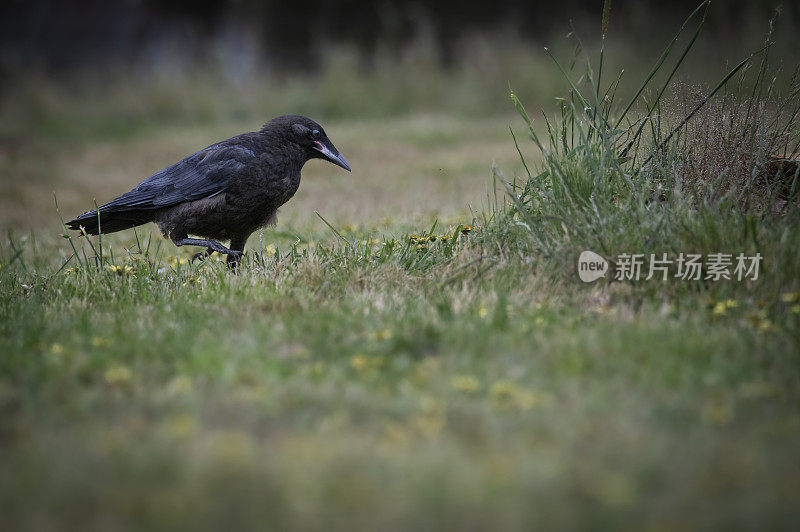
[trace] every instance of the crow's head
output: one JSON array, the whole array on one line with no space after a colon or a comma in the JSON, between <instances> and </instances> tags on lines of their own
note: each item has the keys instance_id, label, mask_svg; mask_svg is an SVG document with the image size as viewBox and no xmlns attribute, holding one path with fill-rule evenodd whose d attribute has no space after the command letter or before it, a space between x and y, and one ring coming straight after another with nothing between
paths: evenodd
<instances>
[{"instance_id":1,"label":"crow's head","mask_svg":"<svg viewBox=\"0 0 800 532\"><path fill-rule=\"evenodd\" d=\"M273 119L264 126L265 129L278 129L290 141L300 146L305 152L308 159L317 158L329 161L349 171L352 169L327 136L322 126L307 117L296 115L288 115Z\"/></svg>"}]
</instances>

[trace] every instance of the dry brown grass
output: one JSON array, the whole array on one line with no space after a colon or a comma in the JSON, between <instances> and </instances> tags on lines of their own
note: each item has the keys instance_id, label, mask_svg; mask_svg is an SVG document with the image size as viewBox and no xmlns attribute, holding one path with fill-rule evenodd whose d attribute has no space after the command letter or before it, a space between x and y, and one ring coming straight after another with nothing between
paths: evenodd
<instances>
[{"instance_id":1,"label":"dry brown grass","mask_svg":"<svg viewBox=\"0 0 800 532\"><path fill-rule=\"evenodd\" d=\"M685 125L678 147L678 164L673 164L671 170L673 179L680 192L701 201L718 201L724 198L734 202L742 208L758 211L768 207L774 197L784 198L788 196L793 178L792 165L779 162L792 157L787 152L797 141L799 117L795 109L790 108L791 101L778 101L768 96L758 99L751 98L739 99L734 96L725 95L708 102L703 109ZM680 120L705 98L702 88L682 85L666 108L666 116Z\"/></svg>"}]
</instances>

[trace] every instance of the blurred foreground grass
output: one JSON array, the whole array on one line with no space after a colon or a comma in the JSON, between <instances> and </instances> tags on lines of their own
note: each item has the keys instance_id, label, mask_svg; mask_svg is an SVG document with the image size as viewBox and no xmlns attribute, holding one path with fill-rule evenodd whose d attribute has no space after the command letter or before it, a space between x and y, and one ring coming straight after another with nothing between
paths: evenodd
<instances>
[{"instance_id":1,"label":"blurred foreground grass","mask_svg":"<svg viewBox=\"0 0 800 532\"><path fill-rule=\"evenodd\" d=\"M66 242L51 237L24 243L24 265L4 243L0 276L0 512L10 529L270 528L291 529L486 529L663 527L672 528L785 528L796 518L800 424L796 345L787 331L764 318L762 303L746 297L729 303L684 295L644 301L633 288L620 283L594 288L552 282L517 260L484 260L479 235L452 226L435 230L447 238L421 244L405 235L386 241L373 233L347 234L352 246L328 237L313 245L279 245L276 251L250 252L241 273L232 276L219 261L192 266L163 248L160 257L125 254L131 237L107 238L104 253L113 251L118 268L59 270ZM777 302L796 322L798 293Z\"/></svg>"}]
</instances>

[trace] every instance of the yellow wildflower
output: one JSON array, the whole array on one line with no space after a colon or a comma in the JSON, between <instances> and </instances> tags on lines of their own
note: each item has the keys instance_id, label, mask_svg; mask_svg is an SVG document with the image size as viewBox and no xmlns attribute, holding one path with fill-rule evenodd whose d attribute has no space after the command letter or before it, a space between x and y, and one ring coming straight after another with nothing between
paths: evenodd
<instances>
[{"instance_id":1,"label":"yellow wildflower","mask_svg":"<svg viewBox=\"0 0 800 532\"><path fill-rule=\"evenodd\" d=\"M64 350L62 345L58 343L54 343L51 347L51 353L57 355L58 355L62 354Z\"/></svg>"},{"instance_id":2,"label":"yellow wildflower","mask_svg":"<svg viewBox=\"0 0 800 532\"><path fill-rule=\"evenodd\" d=\"M107 384L114 386L115 385L127 385L132 379L132 373L129 367L123 366L113 366L106 370L104 377Z\"/></svg>"},{"instance_id":3,"label":"yellow wildflower","mask_svg":"<svg viewBox=\"0 0 800 532\"><path fill-rule=\"evenodd\" d=\"M362 354L351 356L350 363L351 367L360 373L364 373L379 369L383 364L383 359L376 357L369 357Z\"/></svg>"},{"instance_id":4,"label":"yellow wildflower","mask_svg":"<svg viewBox=\"0 0 800 532\"><path fill-rule=\"evenodd\" d=\"M488 314L488 309L485 307L480 307L478 314L480 318L485 318Z\"/></svg>"},{"instance_id":5,"label":"yellow wildflower","mask_svg":"<svg viewBox=\"0 0 800 532\"><path fill-rule=\"evenodd\" d=\"M106 338L98 337L94 337L92 340L92 344L94 347L101 348L105 348L110 346L112 341Z\"/></svg>"},{"instance_id":6,"label":"yellow wildflower","mask_svg":"<svg viewBox=\"0 0 800 532\"><path fill-rule=\"evenodd\" d=\"M467 234L471 232L472 232L473 229L472 226L468 225L464 225L463 227L462 225L461 233L463 234Z\"/></svg>"},{"instance_id":7,"label":"yellow wildflower","mask_svg":"<svg viewBox=\"0 0 800 532\"><path fill-rule=\"evenodd\" d=\"M765 333L770 331L774 329L774 327L771 321L767 319L763 319L759 324L757 328L759 333Z\"/></svg>"},{"instance_id":8,"label":"yellow wildflower","mask_svg":"<svg viewBox=\"0 0 800 532\"><path fill-rule=\"evenodd\" d=\"M119 266L110 264L105 266L107 270L118 275L124 275L133 273L134 269L129 265L125 265Z\"/></svg>"},{"instance_id":9,"label":"yellow wildflower","mask_svg":"<svg viewBox=\"0 0 800 532\"><path fill-rule=\"evenodd\" d=\"M174 256L170 256L167 260L170 265L174 268L178 268L178 265L188 264L190 261L189 259L181 257L181 258Z\"/></svg>"},{"instance_id":10,"label":"yellow wildflower","mask_svg":"<svg viewBox=\"0 0 800 532\"><path fill-rule=\"evenodd\" d=\"M475 393L481 389L480 381L476 377L469 375L454 375L451 380L451 384L454 389L460 392L469 393Z\"/></svg>"},{"instance_id":11,"label":"yellow wildflower","mask_svg":"<svg viewBox=\"0 0 800 532\"><path fill-rule=\"evenodd\" d=\"M491 385L489 392L490 396L495 400L499 402L506 401L514 397L517 390L516 384L508 380L500 380Z\"/></svg>"},{"instance_id":12,"label":"yellow wildflower","mask_svg":"<svg viewBox=\"0 0 800 532\"><path fill-rule=\"evenodd\" d=\"M367 369L369 365L369 359L364 355L353 355L350 360L350 366L359 371L363 371Z\"/></svg>"},{"instance_id":13,"label":"yellow wildflower","mask_svg":"<svg viewBox=\"0 0 800 532\"><path fill-rule=\"evenodd\" d=\"M781 300L786 303L795 303L799 301L800 301L800 292L788 292L790 293L785 293L781 295Z\"/></svg>"},{"instance_id":14,"label":"yellow wildflower","mask_svg":"<svg viewBox=\"0 0 800 532\"><path fill-rule=\"evenodd\" d=\"M796 305L792 305L789 310L793 313L796 314L800 313L800 304L794 304Z\"/></svg>"},{"instance_id":15,"label":"yellow wildflower","mask_svg":"<svg viewBox=\"0 0 800 532\"><path fill-rule=\"evenodd\" d=\"M391 330L387 329L382 329L374 331L374 336L376 340L387 340L391 338L392 334Z\"/></svg>"},{"instance_id":16,"label":"yellow wildflower","mask_svg":"<svg viewBox=\"0 0 800 532\"><path fill-rule=\"evenodd\" d=\"M527 411L541 404L543 400L539 395L529 390L518 390L515 395L515 402L520 409Z\"/></svg>"},{"instance_id":17,"label":"yellow wildflower","mask_svg":"<svg viewBox=\"0 0 800 532\"><path fill-rule=\"evenodd\" d=\"M515 406L520 409L526 411L538 406L549 403L548 397L532 390L522 388L512 381L508 380L499 380L490 387L489 392L492 399L502 406Z\"/></svg>"}]
</instances>

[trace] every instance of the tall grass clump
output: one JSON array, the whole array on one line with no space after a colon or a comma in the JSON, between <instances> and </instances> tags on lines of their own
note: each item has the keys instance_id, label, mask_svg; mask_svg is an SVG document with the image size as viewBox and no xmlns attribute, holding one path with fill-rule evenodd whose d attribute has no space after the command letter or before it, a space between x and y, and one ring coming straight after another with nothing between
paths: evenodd
<instances>
[{"instance_id":1,"label":"tall grass clump","mask_svg":"<svg viewBox=\"0 0 800 532\"><path fill-rule=\"evenodd\" d=\"M585 71L552 59L568 84L568 95L558 100L559 109L554 117L542 112L543 127L539 127L514 92L510 97L526 124L528 136L541 155L535 164L525 158L523 140L511 132L527 173L521 184L505 182L511 198L487 233L547 273L577 283L576 265L579 253L589 249L612 261L621 254L663 255L724 253L736 255L763 256L759 280L747 282L738 280L679 282L670 269L671 282L646 281L646 263L639 287L663 292L708 291L722 295L742 292L764 301L779 301L779 294L797 288L800 266L794 255L800 244L798 212L798 164L800 89L796 73L786 83L769 56L772 40L772 23L763 47L733 66L714 87L692 87L679 80L679 70L697 40L708 13L709 2L702 2L688 17L628 101L617 98L623 75L605 80L603 53L611 5L606 1L603 13L603 43L596 72L587 58Z\"/></svg>"}]
</instances>

